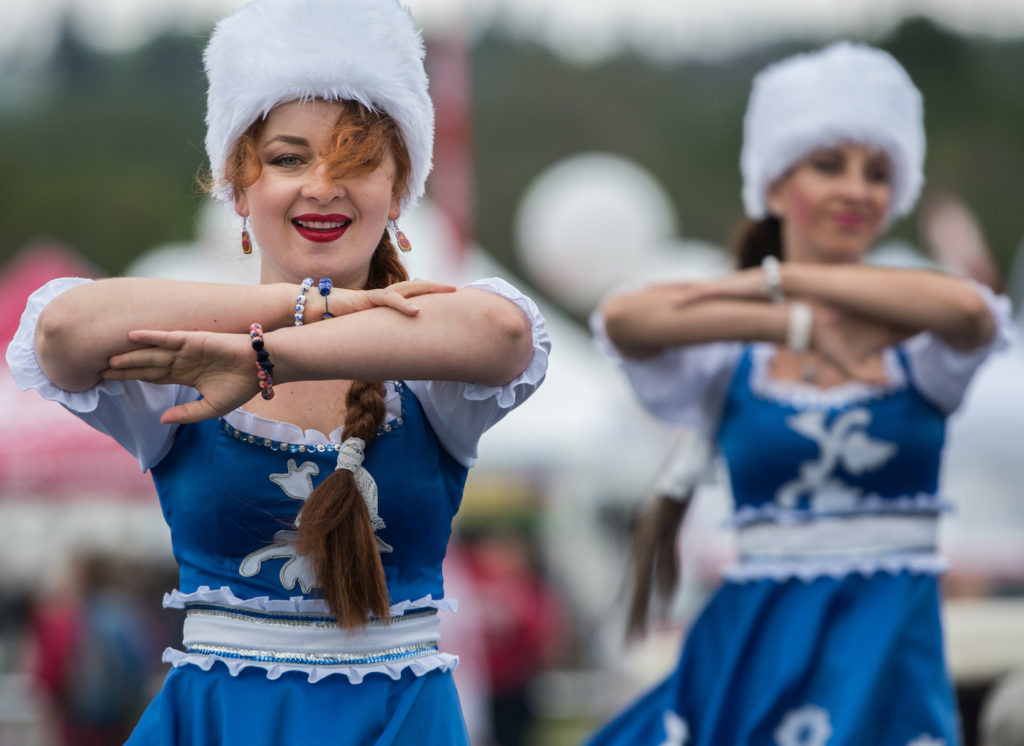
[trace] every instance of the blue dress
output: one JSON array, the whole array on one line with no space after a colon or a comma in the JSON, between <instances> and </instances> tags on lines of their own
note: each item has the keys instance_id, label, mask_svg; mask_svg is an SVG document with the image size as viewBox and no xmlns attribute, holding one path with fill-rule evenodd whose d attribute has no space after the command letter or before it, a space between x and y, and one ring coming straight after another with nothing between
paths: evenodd
<instances>
[{"instance_id":1,"label":"blue dress","mask_svg":"<svg viewBox=\"0 0 1024 746\"><path fill-rule=\"evenodd\" d=\"M724 395L716 438L730 475L740 558L689 631L678 665L668 677L589 740L590 746L852 746L856 745L953 746L959 739L953 689L944 663L937 576L944 566L935 553L936 519L945 506L937 497L940 457L945 435L945 415L914 388L903 351L889 350L892 385L847 398L802 401L772 394L764 385L765 345L745 345Z\"/></svg>"},{"instance_id":2,"label":"blue dress","mask_svg":"<svg viewBox=\"0 0 1024 746\"><path fill-rule=\"evenodd\" d=\"M386 382L386 421L367 447L363 465L375 489L361 488L375 530L391 602L389 621L375 620L356 632L339 629L319 595L312 567L294 550L295 522L306 497L336 468L341 431L327 435L262 418L240 409L221 418L175 428L158 423L162 411L199 396L191 387L106 380L83 392L65 392L46 378L35 356L34 333L40 312L55 296L89 280L61 277L33 293L5 358L19 387L35 390L121 443L153 476L180 570L179 588L165 597L163 605L186 610L182 648L165 650L164 661L173 665L160 692L142 716L128 743L195 746L319 744L394 746L469 744L452 672L458 659L440 649L439 612L455 611L455 602L445 597L441 571L452 524L481 434L530 396L545 378L550 342L542 316L533 301L500 278L488 278L469 285L501 296L518 305L531 321L534 350L528 366L515 380L498 387L452 381Z\"/></svg>"},{"instance_id":3,"label":"blue dress","mask_svg":"<svg viewBox=\"0 0 1024 746\"><path fill-rule=\"evenodd\" d=\"M175 666L137 726L128 744L431 744L468 743L451 674L455 659L438 651L436 640L429 636L418 645L393 646L339 662L325 662L314 653L272 657L241 649L196 638L184 651L169 650L164 658ZM331 623L311 584L307 568L291 546L295 518L311 488L334 470L338 452L330 446L310 447L255 437L219 419L181 427L170 452L152 470L180 570L180 590L168 597L167 605L183 606L190 615L225 615L277 624ZM428 618L444 607L441 571L453 517L458 508L467 471L438 442L415 397L402 383L395 383L402 400L402 415L383 426L368 447L364 464L378 486L379 539L396 628L402 619Z\"/></svg>"}]
</instances>

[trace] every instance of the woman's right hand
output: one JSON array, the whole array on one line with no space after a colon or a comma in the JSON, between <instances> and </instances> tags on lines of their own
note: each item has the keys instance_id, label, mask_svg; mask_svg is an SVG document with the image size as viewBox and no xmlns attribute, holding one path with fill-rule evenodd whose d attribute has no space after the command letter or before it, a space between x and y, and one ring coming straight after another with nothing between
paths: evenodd
<instances>
[{"instance_id":1,"label":"woman's right hand","mask_svg":"<svg viewBox=\"0 0 1024 746\"><path fill-rule=\"evenodd\" d=\"M875 384L885 383L887 379L880 354L883 349L897 343L910 335L907 331L838 309L828 305L815 305L811 343L812 349L847 375L852 378Z\"/></svg>"},{"instance_id":2,"label":"woman's right hand","mask_svg":"<svg viewBox=\"0 0 1024 746\"><path fill-rule=\"evenodd\" d=\"M129 333L129 340L144 347L112 356L101 376L107 380L136 380L162 384L178 384L193 387L203 395L201 399L171 408L162 415L161 422L165 424L184 424L220 416L234 410L260 392L255 364L256 359L249 334L200 332L136 330Z\"/></svg>"}]
</instances>

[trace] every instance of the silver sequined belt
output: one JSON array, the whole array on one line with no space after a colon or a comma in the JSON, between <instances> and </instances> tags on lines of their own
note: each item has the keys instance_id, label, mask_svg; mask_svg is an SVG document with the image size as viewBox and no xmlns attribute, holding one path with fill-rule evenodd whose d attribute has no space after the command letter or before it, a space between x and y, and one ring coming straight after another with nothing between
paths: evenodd
<instances>
[{"instance_id":1,"label":"silver sequined belt","mask_svg":"<svg viewBox=\"0 0 1024 746\"><path fill-rule=\"evenodd\" d=\"M342 630L331 617L313 614L268 613L218 604L188 604L183 629L183 643L188 653L214 655L223 658L285 664L328 666L333 665L368 665L399 661L436 653L440 636L438 610L430 608L411 612L392 618L389 624L374 622L358 630Z\"/></svg>"}]
</instances>

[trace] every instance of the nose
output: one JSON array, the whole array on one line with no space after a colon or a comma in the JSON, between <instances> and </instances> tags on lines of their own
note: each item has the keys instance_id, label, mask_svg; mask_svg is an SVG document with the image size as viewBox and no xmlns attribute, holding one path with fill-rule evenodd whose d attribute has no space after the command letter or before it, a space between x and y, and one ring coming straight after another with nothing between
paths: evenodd
<instances>
[{"instance_id":1,"label":"nose","mask_svg":"<svg viewBox=\"0 0 1024 746\"><path fill-rule=\"evenodd\" d=\"M859 201L867 199L870 195L871 183L866 176L860 169L851 168L846 170L839 184L840 194L845 198L854 201Z\"/></svg>"},{"instance_id":2,"label":"nose","mask_svg":"<svg viewBox=\"0 0 1024 746\"><path fill-rule=\"evenodd\" d=\"M320 163L310 168L301 191L302 196L324 204L326 204L345 193L341 180L332 177L326 164Z\"/></svg>"}]
</instances>

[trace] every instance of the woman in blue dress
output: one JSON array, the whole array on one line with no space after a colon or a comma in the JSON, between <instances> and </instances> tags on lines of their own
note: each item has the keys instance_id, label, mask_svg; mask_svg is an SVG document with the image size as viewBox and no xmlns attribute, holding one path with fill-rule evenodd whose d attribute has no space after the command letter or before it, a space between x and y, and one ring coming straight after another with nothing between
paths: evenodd
<instances>
[{"instance_id":1,"label":"woman in blue dress","mask_svg":"<svg viewBox=\"0 0 1024 746\"><path fill-rule=\"evenodd\" d=\"M172 670L132 734L129 744L460 744L468 741L451 672L457 661L439 646L438 614L456 609L444 593L441 564L480 434L530 395L544 378L550 343L535 303L503 281L492 277L462 289L408 279L387 227L422 194L431 163L433 120L419 32L395 0L257 0L219 23L204 54L209 82L207 142L213 196L231 205L243 219L242 252L261 246L259 286L117 278L92 282L71 278L54 281L33 294L7 358L15 379L117 439L153 476L180 570L180 587L165 597L165 605L186 610L182 648L165 651ZM393 228L400 249L409 247L403 234Z\"/></svg>"},{"instance_id":2,"label":"woman in blue dress","mask_svg":"<svg viewBox=\"0 0 1024 746\"><path fill-rule=\"evenodd\" d=\"M922 182L924 143L921 97L901 66L887 53L865 46L841 43L769 66L755 78L745 120L742 166L744 206L751 221L739 243L739 272L702 284L655 286L612 295L595 315L592 328L609 353L618 358L641 402L657 417L712 441L725 459L734 501L739 558L688 633L678 665L668 678L592 737L591 744L682 746L952 746L960 742L954 695L943 657L938 577L945 566L936 552L937 519L946 508L938 482L946 419L957 408L972 374L988 353L1004 342L1008 304L970 281L932 271L865 266L861 260L891 220L912 210ZM684 497L689 483L668 489Z\"/></svg>"}]
</instances>

